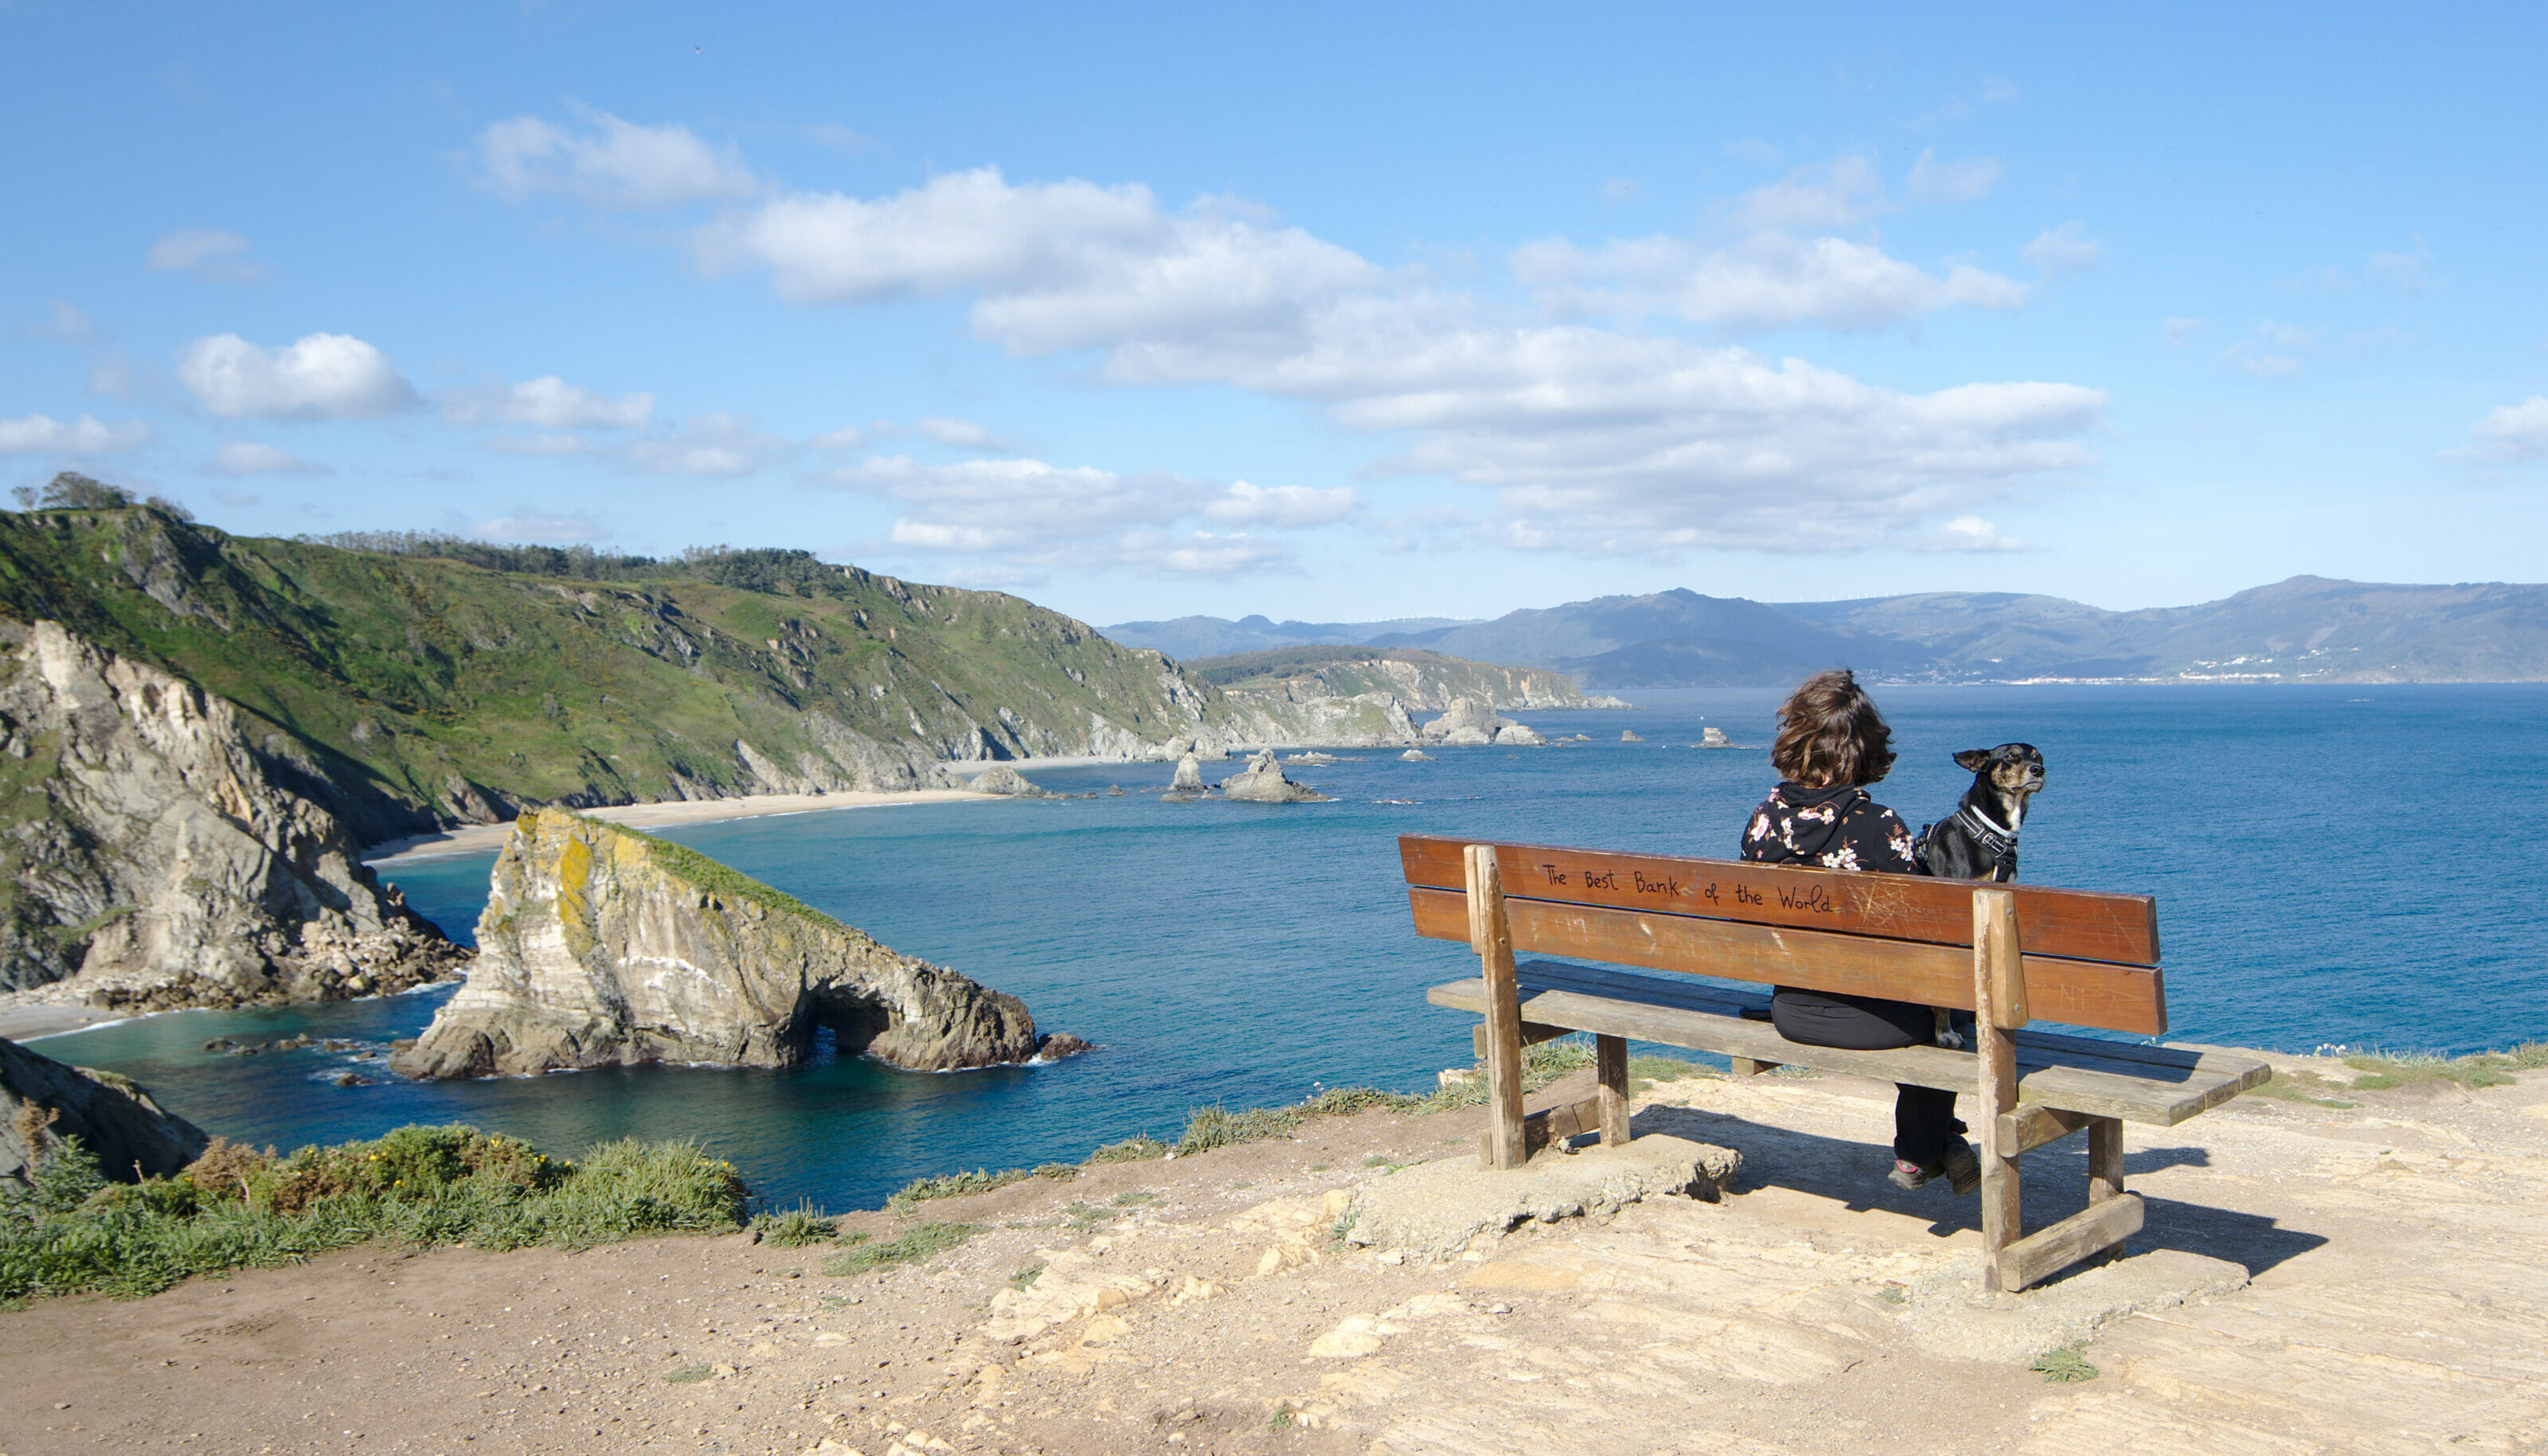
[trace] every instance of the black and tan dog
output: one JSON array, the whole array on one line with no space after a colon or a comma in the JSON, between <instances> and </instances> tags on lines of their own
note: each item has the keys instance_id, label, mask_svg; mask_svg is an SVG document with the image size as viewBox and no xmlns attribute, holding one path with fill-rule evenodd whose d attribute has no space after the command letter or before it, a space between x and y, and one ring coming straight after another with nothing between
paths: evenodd
<instances>
[{"instance_id":1,"label":"black and tan dog","mask_svg":"<svg viewBox=\"0 0 2548 1456\"><path fill-rule=\"evenodd\" d=\"M2031 796L2045 787L2045 759L2033 745L2009 742L1990 749L1959 752L1954 756L1956 764L1976 774L1953 817L1922 829L1915 850L1926 872L1940 877L2006 882L2016 879L2018 838Z\"/></svg>"}]
</instances>

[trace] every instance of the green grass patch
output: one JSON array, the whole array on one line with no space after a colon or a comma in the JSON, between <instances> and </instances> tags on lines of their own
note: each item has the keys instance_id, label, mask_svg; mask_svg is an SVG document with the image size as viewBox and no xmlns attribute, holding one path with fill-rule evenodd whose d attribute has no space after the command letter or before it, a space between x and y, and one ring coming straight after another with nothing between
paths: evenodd
<instances>
[{"instance_id":1,"label":"green grass patch","mask_svg":"<svg viewBox=\"0 0 2548 1456\"><path fill-rule=\"evenodd\" d=\"M774 1214L766 1213L755 1216L748 1228L760 1236L760 1241L777 1247L799 1247L835 1240L838 1236L838 1219L809 1204Z\"/></svg>"},{"instance_id":2,"label":"green grass patch","mask_svg":"<svg viewBox=\"0 0 2548 1456\"><path fill-rule=\"evenodd\" d=\"M850 1246L821 1265L821 1273L835 1277L855 1276L897 1265L920 1262L952 1250L985 1230L983 1225L924 1222L912 1226L890 1240L878 1240L860 1232L842 1240Z\"/></svg>"},{"instance_id":3,"label":"green grass patch","mask_svg":"<svg viewBox=\"0 0 2548 1456\"><path fill-rule=\"evenodd\" d=\"M1216 1104L1190 1110L1185 1131L1175 1148L1180 1156L1250 1141L1287 1138L1297 1132L1305 1115L1295 1108L1247 1109L1234 1112Z\"/></svg>"},{"instance_id":4,"label":"green grass patch","mask_svg":"<svg viewBox=\"0 0 2548 1456\"><path fill-rule=\"evenodd\" d=\"M665 1382L677 1384L688 1384L704 1382L712 1378L713 1370L710 1365L694 1364L677 1368L664 1376Z\"/></svg>"},{"instance_id":5,"label":"green grass patch","mask_svg":"<svg viewBox=\"0 0 2548 1456\"><path fill-rule=\"evenodd\" d=\"M979 1169L921 1178L907 1185L889 1197L885 1208L888 1213L903 1214L912 1205L927 1201L985 1193L1037 1176L1033 1169L1016 1168L996 1171Z\"/></svg>"},{"instance_id":6,"label":"green grass patch","mask_svg":"<svg viewBox=\"0 0 2548 1456\"><path fill-rule=\"evenodd\" d=\"M1008 1281L1011 1288L1023 1291L1030 1289L1037 1283L1046 1267L1046 1263L1040 1261L1022 1266L1013 1272Z\"/></svg>"},{"instance_id":7,"label":"green grass patch","mask_svg":"<svg viewBox=\"0 0 2548 1456\"><path fill-rule=\"evenodd\" d=\"M2346 1055L2344 1065L2360 1073L2351 1084L2355 1090L2388 1090L2444 1082L2471 1088L2510 1085L2517 1080L2505 1066L2495 1064L2485 1057L2446 1058L2438 1055L2412 1053Z\"/></svg>"},{"instance_id":8,"label":"green grass patch","mask_svg":"<svg viewBox=\"0 0 2548 1456\"><path fill-rule=\"evenodd\" d=\"M1157 1159L1166 1156L1171 1150L1168 1145L1146 1136L1133 1138L1101 1146L1089 1155L1087 1162L1095 1164L1107 1164Z\"/></svg>"},{"instance_id":9,"label":"green grass patch","mask_svg":"<svg viewBox=\"0 0 2548 1456\"><path fill-rule=\"evenodd\" d=\"M2266 1082L2249 1090L2249 1095L2343 1110L2358 1107L2358 1103L2346 1101L2325 1094L2347 1088L2350 1084L2334 1082L2308 1071L2292 1071L2276 1068Z\"/></svg>"},{"instance_id":10,"label":"green grass patch","mask_svg":"<svg viewBox=\"0 0 2548 1456\"><path fill-rule=\"evenodd\" d=\"M730 1230L742 1226L747 1190L730 1164L708 1157L696 1143L620 1141L596 1146L581 1164L543 1154L526 1142L462 1127L409 1127L370 1140L304 1148L284 1158L218 1140L197 1163L175 1177L110 1184L77 1138L65 1138L40 1155L24 1188L0 1187L0 1302L93 1291L126 1298L157 1293L193 1275L297 1263L317 1253L379 1239L420 1246L456 1244L499 1250L541 1244L578 1248L653 1232Z\"/></svg>"},{"instance_id":11,"label":"green grass patch","mask_svg":"<svg viewBox=\"0 0 2548 1456\"><path fill-rule=\"evenodd\" d=\"M2100 1373L2097 1368L2085 1359L2083 1342L2049 1350L2036 1357L2028 1366L2030 1370L2041 1374L2047 1383L2078 1383L2096 1379Z\"/></svg>"},{"instance_id":12,"label":"green grass patch","mask_svg":"<svg viewBox=\"0 0 2548 1456\"><path fill-rule=\"evenodd\" d=\"M1151 1190L1130 1190L1116 1195L1109 1201L1113 1207L1124 1208L1142 1206L1158 1202L1161 1196Z\"/></svg>"}]
</instances>

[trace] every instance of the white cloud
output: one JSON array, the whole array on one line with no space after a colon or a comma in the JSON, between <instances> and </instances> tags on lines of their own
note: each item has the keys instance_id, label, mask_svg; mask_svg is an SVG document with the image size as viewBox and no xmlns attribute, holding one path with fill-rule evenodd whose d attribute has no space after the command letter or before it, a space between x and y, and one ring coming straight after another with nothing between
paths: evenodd
<instances>
[{"instance_id":1,"label":"white cloud","mask_svg":"<svg viewBox=\"0 0 2548 1456\"><path fill-rule=\"evenodd\" d=\"M2043 231L2022 250L2022 255L2030 264L2048 277L2061 277L2094 269L2102 260L2102 245L2088 236L2081 222L2071 221Z\"/></svg>"},{"instance_id":2,"label":"white cloud","mask_svg":"<svg viewBox=\"0 0 2548 1456\"><path fill-rule=\"evenodd\" d=\"M518 505L512 515L478 522L470 528L470 534L482 540L555 545L585 543L605 539L612 534L606 526L589 514L548 511L526 503Z\"/></svg>"},{"instance_id":3,"label":"white cloud","mask_svg":"<svg viewBox=\"0 0 2548 1456\"><path fill-rule=\"evenodd\" d=\"M642 427L651 420L656 401L654 395L643 392L611 397L568 384L552 374L509 386L498 384L447 396L442 402L442 417L455 424L508 423L556 429Z\"/></svg>"},{"instance_id":4,"label":"white cloud","mask_svg":"<svg viewBox=\"0 0 2548 1456\"><path fill-rule=\"evenodd\" d=\"M1216 578L1262 575L1299 570L1296 555L1284 546L1242 534L1220 535L1201 530L1179 538L1135 532L1118 544L1123 563L1147 571Z\"/></svg>"},{"instance_id":5,"label":"white cloud","mask_svg":"<svg viewBox=\"0 0 2548 1456\"><path fill-rule=\"evenodd\" d=\"M1021 352L1041 353L1099 345L1130 335L1297 336L1305 310L1378 283L1380 268L1297 228L1270 228L1239 210L1206 200L1175 216L1160 212L1146 187L1079 182L1011 186L993 167L937 177L925 185L872 203L836 194L787 195L703 229L695 238L700 261L712 271L767 268L780 296L799 303L840 303L976 289L975 329Z\"/></svg>"},{"instance_id":6,"label":"white cloud","mask_svg":"<svg viewBox=\"0 0 2548 1456\"><path fill-rule=\"evenodd\" d=\"M228 441L219 446L214 460L207 468L211 473L234 478L261 475L295 475L321 476L334 474L330 467L302 459L280 448L253 441Z\"/></svg>"},{"instance_id":7,"label":"white cloud","mask_svg":"<svg viewBox=\"0 0 2548 1456\"><path fill-rule=\"evenodd\" d=\"M1973 157L1941 162L1932 148L1922 151L1908 174L1906 190L1915 201L1932 204L1972 202L1988 195L2004 177L2004 170L1997 158Z\"/></svg>"},{"instance_id":8,"label":"white cloud","mask_svg":"<svg viewBox=\"0 0 2548 1456\"><path fill-rule=\"evenodd\" d=\"M1922 314L1962 306L2011 311L2028 302L2028 288L2001 275L1960 263L1938 275L1887 255L1880 246L1830 236L1803 239L1781 232L1761 232L1731 247L1702 250L1674 238L1654 237L1611 243L1588 253L1561 239L1524 245L1513 257L1513 271L1545 300L1567 312L1665 313L1724 328L1751 329L1808 324L1859 329L1886 327Z\"/></svg>"},{"instance_id":9,"label":"white cloud","mask_svg":"<svg viewBox=\"0 0 2548 1456\"><path fill-rule=\"evenodd\" d=\"M1362 505L1357 493L1350 487L1322 489L1294 486L1262 488L1241 480L1230 485L1222 497L1205 505L1202 512L1211 519L1228 525L1265 525L1284 528L1302 528L1331 523L1352 513Z\"/></svg>"},{"instance_id":10,"label":"white cloud","mask_svg":"<svg viewBox=\"0 0 2548 1456\"><path fill-rule=\"evenodd\" d=\"M129 451L149 443L155 437L147 423L136 420L110 426L85 413L75 421L61 421L40 412L12 418L0 418L0 454L44 454L65 456L93 456Z\"/></svg>"},{"instance_id":11,"label":"white cloud","mask_svg":"<svg viewBox=\"0 0 2548 1456\"><path fill-rule=\"evenodd\" d=\"M589 129L573 135L537 117L521 117L488 126L476 138L476 162L480 182L497 194L516 201L536 193L554 194L596 207L631 209L675 208L700 202L741 200L758 192L760 184L734 148L713 146L680 125L641 126L604 113L579 112Z\"/></svg>"},{"instance_id":12,"label":"white cloud","mask_svg":"<svg viewBox=\"0 0 2548 1456\"><path fill-rule=\"evenodd\" d=\"M1977 515L1966 514L1948 521L1934 538L1933 549L1956 552L2020 551L2025 549L2024 543L2001 535L1993 523Z\"/></svg>"},{"instance_id":13,"label":"white cloud","mask_svg":"<svg viewBox=\"0 0 2548 1456\"><path fill-rule=\"evenodd\" d=\"M720 412L693 417L675 430L628 444L622 457L635 468L649 473L713 478L736 478L771 466L794 448L782 438L758 431L745 416Z\"/></svg>"},{"instance_id":14,"label":"white cloud","mask_svg":"<svg viewBox=\"0 0 2548 1456\"><path fill-rule=\"evenodd\" d=\"M2444 458L2481 461L2522 461L2548 456L2548 396L2535 395L2516 405L2502 407L2489 411L2471 429L2468 445L2444 453Z\"/></svg>"},{"instance_id":15,"label":"white cloud","mask_svg":"<svg viewBox=\"0 0 2548 1456\"><path fill-rule=\"evenodd\" d=\"M2172 345L2182 345L2206 327L2206 319L2180 317L2169 317L2163 320L2162 331L2165 341Z\"/></svg>"},{"instance_id":16,"label":"white cloud","mask_svg":"<svg viewBox=\"0 0 2548 1456\"><path fill-rule=\"evenodd\" d=\"M414 389L374 345L346 334L313 333L284 348L266 350L229 332L196 339L178 352L177 379L216 416L303 420L374 417L412 409L419 403Z\"/></svg>"},{"instance_id":17,"label":"white cloud","mask_svg":"<svg viewBox=\"0 0 2548 1456\"><path fill-rule=\"evenodd\" d=\"M1167 214L1138 186L1011 183L986 168L873 200L795 194L759 204L693 237L708 268L765 270L781 296L811 305L970 291L974 331L1023 356L1095 349L1099 378L1118 383L1220 384L1323 407L1340 425L1404 443L1377 471L1441 475L1497 492L1504 541L1598 555L1724 547L1799 551L1914 542L2040 478L2085 468L2108 403L2101 391L2052 382L1973 383L1919 395L1872 386L1806 362L1577 323L1514 325L1484 295L1447 291L1220 200ZM2018 307L2024 286L1969 265L1932 271L1889 257L1873 242L1792 233L1864 221L1883 203L1872 165L1843 157L1747 196L1728 214L1756 230L1719 249L1659 237L1583 251L1561 241L1518 250L1512 262L1526 283L1587 309L1661 310L1726 327L1812 322L1868 328L1943 307ZM1027 459L933 465L891 459L855 464L830 478L902 503L893 540L916 549L1000 554L1016 561L1123 559L1122 533L1205 514L1215 493L1194 483L1066 469Z\"/></svg>"},{"instance_id":18,"label":"white cloud","mask_svg":"<svg viewBox=\"0 0 2548 1456\"><path fill-rule=\"evenodd\" d=\"M2370 276L2407 292L2419 292L2426 286L2432 255L2419 233L2412 236L2412 250L2408 252L2379 251L2371 254L2367 266Z\"/></svg>"},{"instance_id":19,"label":"white cloud","mask_svg":"<svg viewBox=\"0 0 2548 1456\"><path fill-rule=\"evenodd\" d=\"M868 437L865 431L854 426L847 426L813 436L808 442L812 447L828 450L853 450L867 444Z\"/></svg>"},{"instance_id":20,"label":"white cloud","mask_svg":"<svg viewBox=\"0 0 2548 1456\"><path fill-rule=\"evenodd\" d=\"M1874 166L1864 157L1852 156L1800 167L1779 182L1744 195L1737 204L1736 216L1753 228L1785 231L1808 231L1855 226L1872 216L1883 205L1882 188Z\"/></svg>"},{"instance_id":21,"label":"white cloud","mask_svg":"<svg viewBox=\"0 0 2548 1456\"><path fill-rule=\"evenodd\" d=\"M242 235L225 230L179 229L157 239L146 254L145 266L154 271L189 273L202 281L250 286L264 280L268 270L252 257L252 243Z\"/></svg>"}]
</instances>

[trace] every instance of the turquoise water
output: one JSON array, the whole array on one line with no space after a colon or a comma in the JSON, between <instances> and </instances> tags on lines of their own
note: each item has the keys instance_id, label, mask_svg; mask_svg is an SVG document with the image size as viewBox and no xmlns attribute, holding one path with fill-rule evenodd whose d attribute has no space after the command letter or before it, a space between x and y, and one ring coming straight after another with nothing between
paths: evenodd
<instances>
[{"instance_id":1,"label":"turquoise water","mask_svg":"<svg viewBox=\"0 0 2548 1456\"><path fill-rule=\"evenodd\" d=\"M1473 966L1462 947L1414 939L1408 924L1394 836L1412 831L1731 857L1743 817L1773 779L1762 749L1690 750L1705 724L1765 746L1774 693L1697 690L1636 694L1646 712L1525 714L1546 733L1592 733L1596 743L1556 750L1443 749L1429 765L1375 751L1292 773L1337 798L1313 807L1159 802L1168 765L1037 773L1057 791L1129 789L1128 796L838 811L686 827L670 834L904 949L1024 997L1045 1029L1077 1032L1105 1049L1051 1066L922 1076L827 1055L787 1072L650 1067L457 1084L331 1085L347 1069L387 1076L347 1051L210 1056L206 1039L268 1040L303 1031L377 1047L421 1029L447 990L323 1008L162 1016L43 1043L46 1053L127 1072L211 1132L285 1146L362 1137L414 1121L467 1121L570 1152L618 1135L698 1137L735 1161L767 1199L866 1207L921 1174L1070 1158L1139 1133L1172 1139L1192 1105L1293 1102L1328 1084L1427 1088L1437 1067L1466 1063L1469 1018L1423 1006L1421 988ZM2548 746L2548 685L2314 688L1896 687L1880 693L1903 759L1877 795L1915 825L1949 812L1967 777L1948 762L1954 750L2024 739L2046 751L2049 783L2025 831L2026 880L2157 895L2174 1037L2296 1049L2331 1043L2463 1051L2548 1037L2548 861L2533 846ZM483 902L490 855L405 863L390 874L421 912L464 937Z\"/></svg>"}]
</instances>

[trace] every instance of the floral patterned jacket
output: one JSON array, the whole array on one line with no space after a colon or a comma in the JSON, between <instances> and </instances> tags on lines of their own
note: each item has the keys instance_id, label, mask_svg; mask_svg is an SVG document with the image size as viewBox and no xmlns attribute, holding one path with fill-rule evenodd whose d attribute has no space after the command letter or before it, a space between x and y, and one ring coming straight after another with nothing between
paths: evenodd
<instances>
[{"instance_id":1,"label":"floral patterned jacket","mask_svg":"<svg viewBox=\"0 0 2548 1456\"><path fill-rule=\"evenodd\" d=\"M1741 859L1754 863L1813 864L1829 868L1916 874L1926 872L1916 859L1912 832L1890 809L1875 803L1862 786L1816 788L1782 780L1752 815L1742 839Z\"/></svg>"}]
</instances>

